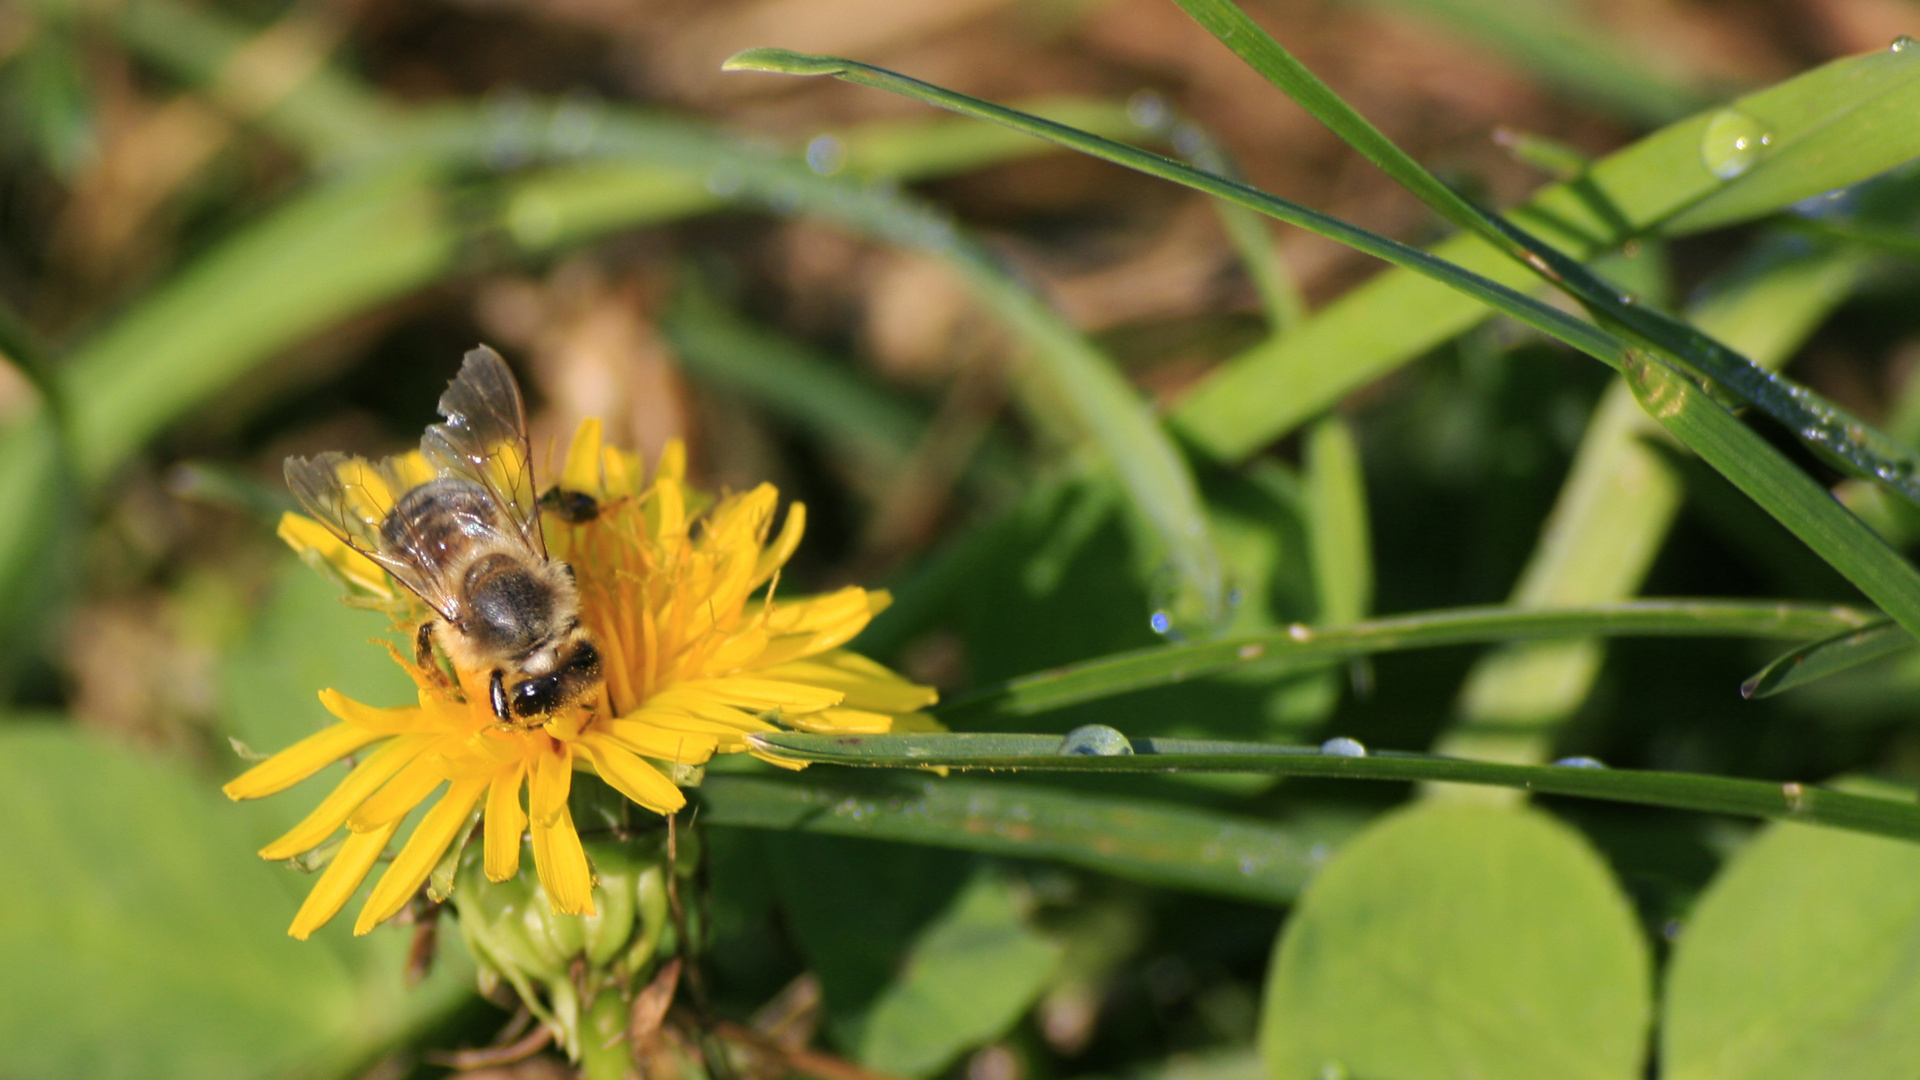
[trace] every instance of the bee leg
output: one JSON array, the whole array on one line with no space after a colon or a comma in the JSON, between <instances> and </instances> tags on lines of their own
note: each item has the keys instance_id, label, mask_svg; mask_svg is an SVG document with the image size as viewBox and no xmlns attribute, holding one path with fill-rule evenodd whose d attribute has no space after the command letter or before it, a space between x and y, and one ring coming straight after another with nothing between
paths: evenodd
<instances>
[{"instance_id":1,"label":"bee leg","mask_svg":"<svg viewBox=\"0 0 1920 1080\"><path fill-rule=\"evenodd\" d=\"M496 669L491 673L490 682L490 694L491 704L497 718L503 723L510 722L510 713L501 670Z\"/></svg>"},{"instance_id":2,"label":"bee leg","mask_svg":"<svg viewBox=\"0 0 1920 1080\"><path fill-rule=\"evenodd\" d=\"M430 674L438 684L445 685L449 682L434 656L432 633L434 621L430 619L421 624L415 635L415 655L416 665Z\"/></svg>"}]
</instances>

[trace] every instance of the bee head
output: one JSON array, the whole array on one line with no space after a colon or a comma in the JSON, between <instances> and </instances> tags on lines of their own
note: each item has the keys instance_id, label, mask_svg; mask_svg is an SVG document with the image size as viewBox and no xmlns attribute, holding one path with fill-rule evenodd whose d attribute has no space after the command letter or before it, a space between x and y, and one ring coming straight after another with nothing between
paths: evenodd
<instances>
[{"instance_id":1,"label":"bee head","mask_svg":"<svg viewBox=\"0 0 1920 1080\"><path fill-rule=\"evenodd\" d=\"M578 703L591 696L601 683L600 663L597 650L589 639L582 637L563 647L563 658L554 670L510 684L505 683L502 673L495 672L492 689L493 710L502 721L524 720L546 716Z\"/></svg>"}]
</instances>

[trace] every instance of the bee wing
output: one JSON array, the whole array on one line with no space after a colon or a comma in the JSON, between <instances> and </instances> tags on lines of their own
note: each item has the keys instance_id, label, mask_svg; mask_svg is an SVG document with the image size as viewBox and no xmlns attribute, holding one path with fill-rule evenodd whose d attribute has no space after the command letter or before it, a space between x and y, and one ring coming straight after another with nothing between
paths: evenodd
<instances>
[{"instance_id":1,"label":"bee wing","mask_svg":"<svg viewBox=\"0 0 1920 1080\"><path fill-rule=\"evenodd\" d=\"M412 475L393 458L376 463L330 451L314 458L288 457L284 471L291 493L306 512L351 547L375 562L445 619L454 622L460 611L459 601L449 593L433 570L440 562L437 552L428 551L425 542L402 540L396 551L382 541L381 527L397 499L425 478Z\"/></svg>"},{"instance_id":2,"label":"bee wing","mask_svg":"<svg viewBox=\"0 0 1920 1080\"><path fill-rule=\"evenodd\" d=\"M437 404L446 421L428 427L420 445L423 457L443 474L460 477L481 486L502 510L528 552L544 560L548 555L539 522L524 401L510 369L496 351L484 346L467 352L460 372Z\"/></svg>"}]
</instances>

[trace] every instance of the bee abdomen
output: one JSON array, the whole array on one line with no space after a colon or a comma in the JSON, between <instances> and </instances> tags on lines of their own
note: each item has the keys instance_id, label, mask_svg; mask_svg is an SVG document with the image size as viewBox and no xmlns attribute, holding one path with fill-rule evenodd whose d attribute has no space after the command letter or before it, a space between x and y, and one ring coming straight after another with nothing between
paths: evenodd
<instances>
[{"instance_id":1,"label":"bee abdomen","mask_svg":"<svg viewBox=\"0 0 1920 1080\"><path fill-rule=\"evenodd\" d=\"M381 524L381 537L388 550L408 555L427 569L449 567L480 538L497 534L505 524L488 492L471 481L443 476L416 487L402 495Z\"/></svg>"}]
</instances>

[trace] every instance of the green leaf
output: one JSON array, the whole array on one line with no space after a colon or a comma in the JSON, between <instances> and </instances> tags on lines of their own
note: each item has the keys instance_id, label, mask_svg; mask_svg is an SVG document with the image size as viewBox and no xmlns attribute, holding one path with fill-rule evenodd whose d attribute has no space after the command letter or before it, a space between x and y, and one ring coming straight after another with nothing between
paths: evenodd
<instances>
[{"instance_id":1,"label":"green leaf","mask_svg":"<svg viewBox=\"0 0 1920 1080\"><path fill-rule=\"evenodd\" d=\"M1735 856L1701 899L1682 931L1667 974L1661 1041L1663 1075L1670 1080L1768 1080L1822 1076L1869 1080L1910 1076L1920 1053L1920 980L1914 977L1913 959L1920 949L1920 847L1908 843L1787 826L1770 827Z\"/></svg>"},{"instance_id":2,"label":"green leaf","mask_svg":"<svg viewBox=\"0 0 1920 1080\"><path fill-rule=\"evenodd\" d=\"M984 870L977 873L946 910L916 938L898 978L878 996L864 1023L858 1056L863 1065L883 1073L913 1077L928 1077L942 1071L959 1053L996 1038L1026 1011L1048 984L1060 960L1062 948L1028 928L1016 890L1002 875Z\"/></svg>"},{"instance_id":3,"label":"green leaf","mask_svg":"<svg viewBox=\"0 0 1920 1080\"><path fill-rule=\"evenodd\" d=\"M1314 882L1284 929L1268 979L1259 1038L1269 1080L1318 1080L1329 1075L1402 1080L1636 1080L1641 1076L1651 1004L1650 960L1632 910L1601 858L1570 828L1539 812L1431 806L1390 815L1353 841Z\"/></svg>"},{"instance_id":4,"label":"green leaf","mask_svg":"<svg viewBox=\"0 0 1920 1080\"><path fill-rule=\"evenodd\" d=\"M1912 634L1890 620L1808 644L1781 655L1741 685L1742 695L1749 698L1766 698L1880 658L1913 649L1917 644Z\"/></svg>"},{"instance_id":5,"label":"green leaf","mask_svg":"<svg viewBox=\"0 0 1920 1080\"><path fill-rule=\"evenodd\" d=\"M1127 692L1256 666L1261 670L1320 663L1383 651L1538 638L1608 635L1808 637L1864 627L1874 616L1854 609L1828 605L1695 600L1650 600L1560 610L1501 607L1451 609L1382 619L1345 626L1293 626L1275 633L1146 649L1088 660L1022 677L942 705L937 711L946 723L977 723L984 716L1023 716Z\"/></svg>"},{"instance_id":6,"label":"green leaf","mask_svg":"<svg viewBox=\"0 0 1920 1080\"><path fill-rule=\"evenodd\" d=\"M937 846L1007 857L1048 859L1148 884L1272 904L1288 903L1350 828L1340 821L1272 822L1167 802L1000 781L893 776L851 776L817 771L794 777L709 774L698 791L702 825L797 831Z\"/></svg>"},{"instance_id":7,"label":"green leaf","mask_svg":"<svg viewBox=\"0 0 1920 1080\"><path fill-rule=\"evenodd\" d=\"M319 702L320 691L331 688L375 706L401 706L417 700L416 686L378 641L400 643L386 614L343 604L339 587L289 553L281 559L268 597L248 631L222 658L220 672L223 731L261 753L275 753L337 721ZM260 843L293 824L325 795L322 779L248 806L271 833L260 837ZM242 763L230 761L234 773Z\"/></svg>"},{"instance_id":8,"label":"green leaf","mask_svg":"<svg viewBox=\"0 0 1920 1080\"><path fill-rule=\"evenodd\" d=\"M245 813L214 794L212 785L64 726L16 723L0 733L0 810L10 825L0 837L0 857L11 870L0 883L0 963L9 974L0 983L0 1072L26 1080L45 1077L140 1078L269 1077L300 1069L307 1075L331 1076L359 1070L378 1048L464 997L467 971L457 964L411 992L399 988L405 936L391 933L342 951L321 940L295 943L284 931L297 905L289 873L254 856L259 840Z\"/></svg>"},{"instance_id":9,"label":"green leaf","mask_svg":"<svg viewBox=\"0 0 1920 1080\"><path fill-rule=\"evenodd\" d=\"M1624 375L1643 408L1684 443L1793 533L1910 632L1920 631L1920 573L1819 485L1694 384L1656 360L1635 356L1630 358Z\"/></svg>"},{"instance_id":10,"label":"green leaf","mask_svg":"<svg viewBox=\"0 0 1920 1080\"><path fill-rule=\"evenodd\" d=\"M811 735L785 732L749 735L747 740L763 755L785 761L888 768L1021 770L1131 773L1221 772L1494 785L1536 792L1756 817L1785 818L1842 829L1920 840L1920 806L1910 801L1865 796L1794 782L1781 784L1685 773L1609 769L1582 758L1548 766L1514 765L1394 751L1367 751L1351 739L1331 740L1323 747L1149 737L1133 737L1130 752L1090 752L1089 745L1110 746L1127 738L1116 731L1095 729L1102 739L1021 734L897 734L854 736Z\"/></svg>"},{"instance_id":11,"label":"green leaf","mask_svg":"<svg viewBox=\"0 0 1920 1080\"><path fill-rule=\"evenodd\" d=\"M930 848L814 834L788 834L757 845L774 884L784 924L800 954L821 979L829 1032L844 1051L857 1052L868 1012L893 981L910 946L962 890L974 865L970 858Z\"/></svg>"}]
</instances>

